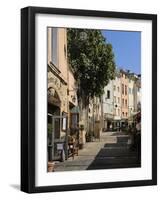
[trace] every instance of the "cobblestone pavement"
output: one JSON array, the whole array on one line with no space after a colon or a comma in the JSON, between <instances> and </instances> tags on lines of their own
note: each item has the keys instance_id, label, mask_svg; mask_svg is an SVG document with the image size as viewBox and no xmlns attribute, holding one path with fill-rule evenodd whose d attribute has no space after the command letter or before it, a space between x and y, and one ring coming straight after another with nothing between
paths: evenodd
<instances>
[{"instance_id":1,"label":"cobblestone pavement","mask_svg":"<svg viewBox=\"0 0 161 200\"><path fill-rule=\"evenodd\" d=\"M124 134L125 133L107 132L103 132L101 136L100 140L94 140L96 141L86 143L83 149L79 151L78 155L73 158L69 158L69 159L63 162L56 162L55 167L55 171L64 171L83 170L101 169L120 168L135 167L139 167L140 165L137 161L137 155L136 151L131 151L129 147L130 147L130 138L129 136Z\"/></svg>"}]
</instances>

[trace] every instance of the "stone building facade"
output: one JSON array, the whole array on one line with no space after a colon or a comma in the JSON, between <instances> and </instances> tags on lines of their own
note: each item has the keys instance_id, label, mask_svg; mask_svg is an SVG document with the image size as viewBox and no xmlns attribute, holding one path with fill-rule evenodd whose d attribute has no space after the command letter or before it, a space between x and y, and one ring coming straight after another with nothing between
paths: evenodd
<instances>
[{"instance_id":1,"label":"stone building facade","mask_svg":"<svg viewBox=\"0 0 161 200\"><path fill-rule=\"evenodd\" d=\"M68 96L67 92L68 86L67 65L67 55L65 50L67 47L66 31L65 29L57 28L48 28L47 34L48 34L48 63L48 124L52 124L52 119L51 117L52 115L56 116L60 116L64 113L68 113ZM55 126L56 131L54 132L56 133L55 137L58 138L63 138L65 133L62 129L60 119L59 119Z\"/></svg>"},{"instance_id":2,"label":"stone building facade","mask_svg":"<svg viewBox=\"0 0 161 200\"><path fill-rule=\"evenodd\" d=\"M129 101L128 110L128 116L131 120L134 112L134 88L135 82L134 77L130 75L129 77L128 90L129 90L128 95L128 103Z\"/></svg>"},{"instance_id":3,"label":"stone building facade","mask_svg":"<svg viewBox=\"0 0 161 200\"><path fill-rule=\"evenodd\" d=\"M123 71L125 70L120 70L121 80L121 111L122 123L124 123L124 121L128 119L128 77L127 72Z\"/></svg>"},{"instance_id":4,"label":"stone building facade","mask_svg":"<svg viewBox=\"0 0 161 200\"><path fill-rule=\"evenodd\" d=\"M115 130L119 130L121 125L121 115L122 117L121 108L122 108L121 105L122 101L121 100L121 77L119 71L120 70L116 70L116 76L114 80L113 79L114 87L113 91L114 89L113 95L114 93L114 124Z\"/></svg>"},{"instance_id":5,"label":"stone building facade","mask_svg":"<svg viewBox=\"0 0 161 200\"><path fill-rule=\"evenodd\" d=\"M78 113L72 113L72 109L77 106L76 84L73 73L68 64L67 55L67 30L64 28L47 28L47 45L48 51L47 58L47 78L48 86L47 91L48 97L47 95L48 103L48 139L50 144L56 141L66 141L69 133L70 135L69 128L71 126L77 126L78 122ZM52 134L49 134L51 128L52 130ZM56 144L52 149L55 149ZM55 121L53 123L53 116ZM54 130L52 129L54 125Z\"/></svg>"},{"instance_id":6,"label":"stone building facade","mask_svg":"<svg viewBox=\"0 0 161 200\"><path fill-rule=\"evenodd\" d=\"M140 76L136 76L136 79L134 85L134 112L137 112L141 110L141 77Z\"/></svg>"},{"instance_id":7,"label":"stone building facade","mask_svg":"<svg viewBox=\"0 0 161 200\"><path fill-rule=\"evenodd\" d=\"M116 131L123 129L123 128L128 126L133 123L133 118L136 113L141 110L141 78L137 75L128 71L117 69L116 68L115 74L115 78L114 80L110 80L108 85L104 87L103 102L102 100L103 110L103 122L104 120L103 129L104 131L108 131L112 130Z\"/></svg>"}]
</instances>

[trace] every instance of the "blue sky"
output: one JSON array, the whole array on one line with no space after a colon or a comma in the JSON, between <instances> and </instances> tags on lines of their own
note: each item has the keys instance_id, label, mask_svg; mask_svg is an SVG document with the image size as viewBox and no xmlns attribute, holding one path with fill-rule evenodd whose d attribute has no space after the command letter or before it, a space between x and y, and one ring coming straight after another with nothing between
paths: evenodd
<instances>
[{"instance_id":1,"label":"blue sky","mask_svg":"<svg viewBox=\"0 0 161 200\"><path fill-rule=\"evenodd\" d=\"M112 44L114 53L115 55L115 60L117 67L129 70L137 74L140 74L141 72L141 32L135 32L121 31L117 31L105 30L107 31L102 31L103 34L106 39L106 41Z\"/></svg>"}]
</instances>

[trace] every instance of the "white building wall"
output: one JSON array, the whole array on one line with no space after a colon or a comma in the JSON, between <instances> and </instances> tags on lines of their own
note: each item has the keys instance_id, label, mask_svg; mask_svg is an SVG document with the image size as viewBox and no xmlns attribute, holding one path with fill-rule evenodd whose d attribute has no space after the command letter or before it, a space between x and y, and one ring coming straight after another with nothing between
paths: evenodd
<instances>
[{"instance_id":1,"label":"white building wall","mask_svg":"<svg viewBox=\"0 0 161 200\"><path fill-rule=\"evenodd\" d=\"M141 80L139 79L137 83L138 83L137 90L137 110L140 110L141 108Z\"/></svg>"},{"instance_id":2,"label":"white building wall","mask_svg":"<svg viewBox=\"0 0 161 200\"><path fill-rule=\"evenodd\" d=\"M135 80L134 87L134 95L133 93L134 97L134 112L137 112L138 110L139 103L141 106L141 82L139 78L136 82Z\"/></svg>"},{"instance_id":3,"label":"white building wall","mask_svg":"<svg viewBox=\"0 0 161 200\"><path fill-rule=\"evenodd\" d=\"M103 100L103 113L106 114L113 115L113 80L110 80L109 84L107 86L106 85L104 89Z\"/></svg>"},{"instance_id":4,"label":"white building wall","mask_svg":"<svg viewBox=\"0 0 161 200\"><path fill-rule=\"evenodd\" d=\"M102 108L103 124L104 129L107 130L109 121L113 120L113 80L110 80L107 86L105 86L104 91L104 93L102 99Z\"/></svg>"}]
</instances>

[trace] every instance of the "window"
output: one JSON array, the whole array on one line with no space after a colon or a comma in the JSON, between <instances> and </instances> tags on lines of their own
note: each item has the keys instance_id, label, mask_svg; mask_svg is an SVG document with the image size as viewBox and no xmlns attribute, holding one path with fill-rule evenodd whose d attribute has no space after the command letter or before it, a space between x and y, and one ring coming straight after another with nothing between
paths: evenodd
<instances>
[{"instance_id":1,"label":"window","mask_svg":"<svg viewBox=\"0 0 161 200\"><path fill-rule=\"evenodd\" d=\"M64 45L64 55L66 59L67 57L67 49L65 43Z\"/></svg>"},{"instance_id":2,"label":"window","mask_svg":"<svg viewBox=\"0 0 161 200\"><path fill-rule=\"evenodd\" d=\"M133 95L134 93L134 89L133 87L131 91L132 93Z\"/></svg>"},{"instance_id":3,"label":"window","mask_svg":"<svg viewBox=\"0 0 161 200\"><path fill-rule=\"evenodd\" d=\"M127 111L126 113L126 118L127 116Z\"/></svg>"},{"instance_id":4,"label":"window","mask_svg":"<svg viewBox=\"0 0 161 200\"><path fill-rule=\"evenodd\" d=\"M127 86L125 84L125 95L127 95Z\"/></svg>"},{"instance_id":5,"label":"window","mask_svg":"<svg viewBox=\"0 0 161 200\"><path fill-rule=\"evenodd\" d=\"M118 109L118 116L120 116L120 109Z\"/></svg>"},{"instance_id":6,"label":"window","mask_svg":"<svg viewBox=\"0 0 161 200\"><path fill-rule=\"evenodd\" d=\"M116 109L114 109L114 115L116 115Z\"/></svg>"},{"instance_id":7,"label":"window","mask_svg":"<svg viewBox=\"0 0 161 200\"><path fill-rule=\"evenodd\" d=\"M107 90L107 99L110 99L110 90Z\"/></svg>"},{"instance_id":8,"label":"window","mask_svg":"<svg viewBox=\"0 0 161 200\"><path fill-rule=\"evenodd\" d=\"M114 84L113 89L114 87L114 92L116 90L116 86Z\"/></svg>"},{"instance_id":9,"label":"window","mask_svg":"<svg viewBox=\"0 0 161 200\"><path fill-rule=\"evenodd\" d=\"M119 87L117 87L117 91L119 92Z\"/></svg>"},{"instance_id":10,"label":"window","mask_svg":"<svg viewBox=\"0 0 161 200\"><path fill-rule=\"evenodd\" d=\"M122 99L122 105L124 108L124 99Z\"/></svg>"},{"instance_id":11,"label":"window","mask_svg":"<svg viewBox=\"0 0 161 200\"><path fill-rule=\"evenodd\" d=\"M114 103L116 103L116 96L114 96Z\"/></svg>"},{"instance_id":12,"label":"window","mask_svg":"<svg viewBox=\"0 0 161 200\"><path fill-rule=\"evenodd\" d=\"M120 98L118 96L118 103L120 103Z\"/></svg>"},{"instance_id":13,"label":"window","mask_svg":"<svg viewBox=\"0 0 161 200\"><path fill-rule=\"evenodd\" d=\"M122 94L124 94L124 84L122 84Z\"/></svg>"},{"instance_id":14,"label":"window","mask_svg":"<svg viewBox=\"0 0 161 200\"><path fill-rule=\"evenodd\" d=\"M127 108L127 98L125 101L125 105Z\"/></svg>"},{"instance_id":15,"label":"window","mask_svg":"<svg viewBox=\"0 0 161 200\"><path fill-rule=\"evenodd\" d=\"M57 32L57 28L52 28L52 34L51 32L52 38L51 37L52 41L52 44L51 49L52 47L51 53L52 51L52 56L51 60L53 64L57 67L58 67L58 54L57 56L58 52L57 50L58 48L58 40L56 39L58 39L57 35L58 37Z\"/></svg>"},{"instance_id":16,"label":"window","mask_svg":"<svg viewBox=\"0 0 161 200\"><path fill-rule=\"evenodd\" d=\"M124 116L124 112L122 112L122 116Z\"/></svg>"}]
</instances>

